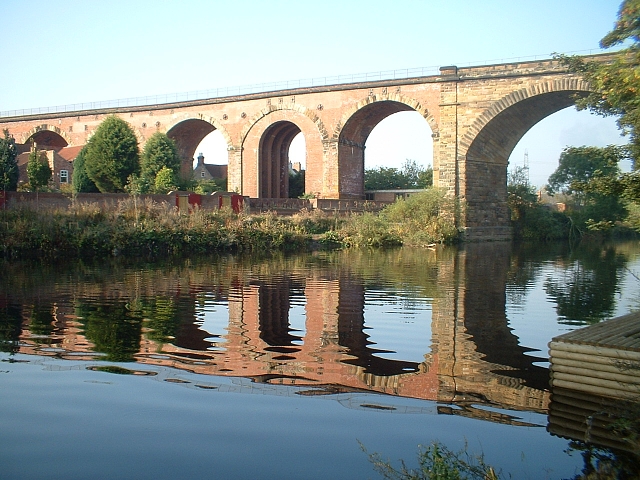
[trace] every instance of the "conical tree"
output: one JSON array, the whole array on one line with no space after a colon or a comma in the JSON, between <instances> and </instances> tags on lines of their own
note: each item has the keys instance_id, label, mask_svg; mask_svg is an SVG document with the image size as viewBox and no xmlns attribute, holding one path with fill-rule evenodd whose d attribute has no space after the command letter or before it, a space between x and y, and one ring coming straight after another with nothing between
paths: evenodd
<instances>
[{"instance_id":1,"label":"conical tree","mask_svg":"<svg viewBox=\"0 0 640 480\"><path fill-rule=\"evenodd\" d=\"M16 159L17 157L17 150L14 139L9 133L7 129L3 130L4 138L0 138L0 190L16 191L19 175L19 171Z\"/></svg>"},{"instance_id":2,"label":"conical tree","mask_svg":"<svg viewBox=\"0 0 640 480\"><path fill-rule=\"evenodd\" d=\"M74 193L95 193L99 191L96 185L87 175L85 165L85 158L87 147L85 146L78 154L73 163L73 170L72 187Z\"/></svg>"},{"instance_id":3,"label":"conical tree","mask_svg":"<svg viewBox=\"0 0 640 480\"><path fill-rule=\"evenodd\" d=\"M84 161L84 165L87 175L95 184L100 192L124 192L129 176L139 172L139 152L137 139L130 125L119 117L114 115L106 118L99 126L87 144Z\"/></svg>"},{"instance_id":4,"label":"conical tree","mask_svg":"<svg viewBox=\"0 0 640 480\"><path fill-rule=\"evenodd\" d=\"M155 132L149 139L144 147L141 158L141 177L145 180L145 184L152 186L156 184L156 177L163 168L168 168L176 179L179 175L181 163L175 142L165 134L160 132ZM167 173L163 174L166 178Z\"/></svg>"}]
</instances>

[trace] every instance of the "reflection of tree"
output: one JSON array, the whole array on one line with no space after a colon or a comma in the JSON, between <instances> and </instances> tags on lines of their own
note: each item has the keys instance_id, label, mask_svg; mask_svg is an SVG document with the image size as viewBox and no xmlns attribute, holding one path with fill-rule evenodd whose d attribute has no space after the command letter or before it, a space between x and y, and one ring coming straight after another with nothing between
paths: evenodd
<instances>
[{"instance_id":1,"label":"reflection of tree","mask_svg":"<svg viewBox=\"0 0 640 480\"><path fill-rule=\"evenodd\" d=\"M85 327L85 337L95 344L94 351L106 353L106 359L113 361L132 361L140 349L142 318L141 312L134 310L125 302L105 303L98 305L80 304L77 308L77 313Z\"/></svg>"},{"instance_id":2,"label":"reflection of tree","mask_svg":"<svg viewBox=\"0 0 640 480\"><path fill-rule=\"evenodd\" d=\"M565 268L564 278L560 280L549 278L545 284L546 293L555 301L560 323L568 324L581 325L596 323L613 315L615 308L615 296L623 269L626 263L626 259L623 255L617 254L614 248L608 247L603 249L598 246L584 246L577 249L571 257L572 264Z\"/></svg>"},{"instance_id":3,"label":"reflection of tree","mask_svg":"<svg viewBox=\"0 0 640 480\"><path fill-rule=\"evenodd\" d=\"M543 263L548 261L551 256L562 256L568 253L568 243L557 243L541 244L535 243L518 244L514 245L510 259L510 265L507 274L506 294L508 303L514 305L522 305L528 293L541 273Z\"/></svg>"},{"instance_id":4,"label":"reflection of tree","mask_svg":"<svg viewBox=\"0 0 640 480\"><path fill-rule=\"evenodd\" d=\"M159 343L166 343L176 336L180 323L177 313L177 309L174 300L170 297L162 296L158 296L145 303L143 310L144 317L147 321L145 325L150 329L147 335L148 338Z\"/></svg>"},{"instance_id":5,"label":"reflection of tree","mask_svg":"<svg viewBox=\"0 0 640 480\"><path fill-rule=\"evenodd\" d=\"M21 331L22 318L21 311L21 307L18 305L9 303L0 306L0 352L17 353L19 346L19 338Z\"/></svg>"},{"instance_id":6,"label":"reflection of tree","mask_svg":"<svg viewBox=\"0 0 640 480\"><path fill-rule=\"evenodd\" d=\"M36 303L33 307L29 329L32 334L42 336L47 336L51 335L54 329L54 325L53 324L55 320L52 311L52 305L48 304Z\"/></svg>"}]
</instances>

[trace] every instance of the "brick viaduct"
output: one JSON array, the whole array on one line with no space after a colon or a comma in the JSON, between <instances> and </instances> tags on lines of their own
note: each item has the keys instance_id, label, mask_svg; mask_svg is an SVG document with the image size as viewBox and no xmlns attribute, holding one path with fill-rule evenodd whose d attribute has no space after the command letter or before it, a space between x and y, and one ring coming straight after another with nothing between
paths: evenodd
<instances>
[{"instance_id":1,"label":"brick viaduct","mask_svg":"<svg viewBox=\"0 0 640 480\"><path fill-rule=\"evenodd\" d=\"M434 184L465 201L466 208L460 223L469 239L497 239L510 237L506 187L508 158L515 145L530 128L548 115L574 104L575 96L586 93L590 88L584 80L567 72L555 59L460 68L442 67L439 75L284 90L253 94L137 107L114 108L0 118L0 129L8 129L19 143L35 142L53 148L85 144L106 115L115 114L123 118L134 128L141 145L156 131L165 132L177 142L185 174L190 172L195 151L201 140L212 131L219 130L228 145L228 188L251 197L280 198L288 196L288 149L294 137L302 131L306 146L306 191L320 198L341 199L361 199L364 193L363 181L365 146L368 135L381 120L397 112L415 110L423 116L433 138Z\"/></svg>"}]
</instances>

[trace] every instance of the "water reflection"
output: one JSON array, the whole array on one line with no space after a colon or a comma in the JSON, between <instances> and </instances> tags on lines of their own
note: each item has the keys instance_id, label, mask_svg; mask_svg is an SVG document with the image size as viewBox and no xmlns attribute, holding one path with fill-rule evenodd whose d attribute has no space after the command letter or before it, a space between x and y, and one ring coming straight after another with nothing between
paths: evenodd
<instances>
[{"instance_id":1,"label":"water reflection","mask_svg":"<svg viewBox=\"0 0 640 480\"><path fill-rule=\"evenodd\" d=\"M475 244L460 250L415 251L407 249L384 252L334 252L259 261L230 257L214 258L160 266L128 267L114 262L95 267L80 264L64 269L7 264L1 279L3 296L0 306L0 347L3 351L73 358L99 358L180 368L202 374L246 377L261 382L309 386L319 393L337 391L371 391L450 403L438 413L476 417L502 423L519 423L517 418L477 407L481 405L546 413L549 402L549 369L539 365L547 356L522 343L511 327L505 304L525 298L532 283L550 260L561 273L545 278L546 295L555 302L559 322L592 322L611 316L626 256L609 247L574 251L528 252L502 244ZM397 336L396 331L414 332Z\"/></svg>"}]
</instances>

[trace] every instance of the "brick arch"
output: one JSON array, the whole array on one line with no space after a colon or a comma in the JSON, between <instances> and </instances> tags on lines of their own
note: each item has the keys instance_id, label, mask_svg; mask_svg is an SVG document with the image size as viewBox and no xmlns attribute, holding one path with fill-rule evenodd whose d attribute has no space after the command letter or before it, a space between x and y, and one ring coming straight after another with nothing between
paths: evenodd
<instances>
[{"instance_id":1,"label":"brick arch","mask_svg":"<svg viewBox=\"0 0 640 480\"><path fill-rule=\"evenodd\" d=\"M438 137L438 128L435 119L421 103L414 99L404 96L399 93L370 95L362 99L345 112L333 131L332 141L334 141L338 159L337 164L337 173L340 195L345 198L364 199L364 178L365 144L367 139L374 128L384 119L393 114L403 111L416 111L424 118L431 129L432 136Z\"/></svg>"},{"instance_id":2,"label":"brick arch","mask_svg":"<svg viewBox=\"0 0 640 480\"><path fill-rule=\"evenodd\" d=\"M35 126L21 136L21 141L20 143L24 144L28 143L29 139L38 134L42 132L52 132L58 135L66 144L62 145L62 141L55 145L56 147L63 148L73 144L70 137L62 130L57 126L45 124Z\"/></svg>"},{"instance_id":3,"label":"brick arch","mask_svg":"<svg viewBox=\"0 0 640 480\"><path fill-rule=\"evenodd\" d=\"M196 113L186 113L169 125L166 130L166 134L176 142L178 150L178 154L181 159L181 175L185 178L190 178L193 170L193 156L198 145L206 135L216 130L220 131L227 144L228 152L233 146L231 138L226 129L215 119L211 117ZM191 128L188 127L189 122L191 122ZM185 128L180 128L182 124Z\"/></svg>"},{"instance_id":4,"label":"brick arch","mask_svg":"<svg viewBox=\"0 0 640 480\"><path fill-rule=\"evenodd\" d=\"M349 109L345 111L336 125L332 135L332 139L336 140L340 139L345 127L358 111L369 105L380 102L393 102L405 105L407 108L393 112L414 110L421 114L425 119L429 125L434 136L438 135L439 129L438 124L427 108L422 106L420 102L412 98L403 95L399 93L393 93L391 94L382 94L370 95L362 99Z\"/></svg>"},{"instance_id":5,"label":"brick arch","mask_svg":"<svg viewBox=\"0 0 640 480\"><path fill-rule=\"evenodd\" d=\"M268 115L278 111L289 111L298 113L303 115L314 123L323 141L328 139L329 137L328 133L322 121L314 111L299 104L293 103L279 103L275 104L272 104L260 110L250 118L246 125L242 130L240 136L240 144L244 144L246 138L249 133L260 120Z\"/></svg>"},{"instance_id":6,"label":"brick arch","mask_svg":"<svg viewBox=\"0 0 640 480\"><path fill-rule=\"evenodd\" d=\"M228 146L231 146L233 143L231 138L229 134L223 125L217 120L211 116L206 115L198 113L186 113L188 114L181 115L179 119L170 124L166 129L167 133L176 126L181 123L188 120L202 120L212 125L214 129L220 131Z\"/></svg>"},{"instance_id":7,"label":"brick arch","mask_svg":"<svg viewBox=\"0 0 640 480\"><path fill-rule=\"evenodd\" d=\"M327 132L319 118L310 110L298 105L286 104L282 105L269 105L251 118L241 134L241 159L239 163L241 174L237 175L243 185L236 185L243 194L255 197L272 196L282 198L288 195L288 180L286 172L287 165L285 156L294 137L299 133L303 134L306 147L306 160L305 191L310 192L322 192L324 164L324 142L328 137ZM271 185L264 189L265 182Z\"/></svg>"}]
</instances>

